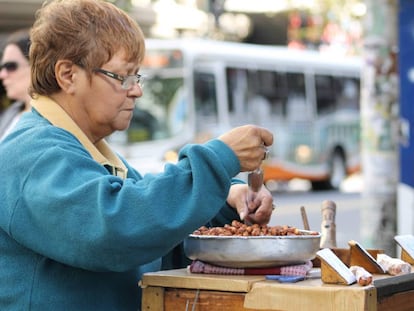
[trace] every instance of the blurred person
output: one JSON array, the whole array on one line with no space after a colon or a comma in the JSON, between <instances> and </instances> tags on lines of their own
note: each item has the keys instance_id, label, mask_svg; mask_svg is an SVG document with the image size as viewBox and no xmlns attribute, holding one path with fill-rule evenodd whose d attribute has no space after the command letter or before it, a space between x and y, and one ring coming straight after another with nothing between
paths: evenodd
<instances>
[{"instance_id":1,"label":"blurred person","mask_svg":"<svg viewBox=\"0 0 414 311\"><path fill-rule=\"evenodd\" d=\"M6 91L3 85L1 79L0 82L0 117L2 113L10 104L10 100L7 96Z\"/></svg>"},{"instance_id":2,"label":"blurred person","mask_svg":"<svg viewBox=\"0 0 414 311\"><path fill-rule=\"evenodd\" d=\"M22 29L11 34L6 41L0 66L0 79L6 91L6 94L9 99L13 100L12 104L5 109L0 116L0 141L6 136L15 125L23 113L30 110L30 97L29 92L30 80L29 51L30 46L29 29Z\"/></svg>"},{"instance_id":3,"label":"blurred person","mask_svg":"<svg viewBox=\"0 0 414 311\"><path fill-rule=\"evenodd\" d=\"M104 139L115 131L128 129L132 116L135 101L142 96L140 67L145 51L144 38L141 30L134 20L111 3L99 0L56 0L45 3L37 13L35 22L31 30L31 46L30 50L32 111L22 116L15 128L0 144L0 176L8 176L0 189L0 280L0 310L140 310L141 291L138 283L143 273L160 270L161 258L196 229L212 220L245 219L255 223L266 224L271 218L273 198L264 185L252 203L246 204L248 187L233 178L241 171L251 171L260 166L266 152L266 146L273 144L273 135L265 129L251 125L235 128L203 144L189 144L180 151L178 164L167 164L163 173L142 175L127 163L123 157L112 151Z\"/></svg>"}]
</instances>

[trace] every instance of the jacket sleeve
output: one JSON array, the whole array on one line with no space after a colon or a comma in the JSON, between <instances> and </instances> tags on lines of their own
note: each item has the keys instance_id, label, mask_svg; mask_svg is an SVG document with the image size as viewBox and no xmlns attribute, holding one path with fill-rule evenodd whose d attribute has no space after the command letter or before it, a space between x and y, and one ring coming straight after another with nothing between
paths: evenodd
<instances>
[{"instance_id":1,"label":"jacket sleeve","mask_svg":"<svg viewBox=\"0 0 414 311\"><path fill-rule=\"evenodd\" d=\"M4 173L11 175L19 170L18 177L13 177L7 187L6 192L20 193L18 201L14 200L12 195L6 203L8 207L1 224L7 233L24 246L44 256L69 265L97 271L125 271L163 256L195 229L206 223L218 214L225 204L232 177L236 175L240 168L238 160L232 150L219 140L214 140L202 145L187 145L180 153L179 162L175 165L167 165L163 173L154 175L150 174L142 177L131 168L130 177L124 180L109 174L105 167L94 161L89 154L72 135L62 130L46 131L42 137L35 138L42 143L29 152L23 150L29 143L25 144L24 139L33 140L30 136L24 138L19 146L15 146L12 152L15 156L25 154L17 169L12 163Z\"/></svg>"}]
</instances>

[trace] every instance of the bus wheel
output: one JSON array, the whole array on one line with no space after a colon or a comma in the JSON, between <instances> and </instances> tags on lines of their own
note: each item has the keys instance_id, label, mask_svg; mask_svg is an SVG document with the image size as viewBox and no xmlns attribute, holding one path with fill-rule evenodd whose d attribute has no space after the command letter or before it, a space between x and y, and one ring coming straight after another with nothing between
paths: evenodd
<instances>
[{"instance_id":1,"label":"bus wheel","mask_svg":"<svg viewBox=\"0 0 414 311\"><path fill-rule=\"evenodd\" d=\"M323 181L312 181L311 183L313 192L314 191L328 190L332 189L332 188L329 181L325 180Z\"/></svg>"},{"instance_id":2,"label":"bus wheel","mask_svg":"<svg viewBox=\"0 0 414 311\"><path fill-rule=\"evenodd\" d=\"M329 179L321 181L312 181L312 190L316 191L325 190L339 190L341 184L347 175L345 160L343 153L339 150L336 150L333 154L330 165L330 170Z\"/></svg>"},{"instance_id":3,"label":"bus wheel","mask_svg":"<svg viewBox=\"0 0 414 311\"><path fill-rule=\"evenodd\" d=\"M339 151L335 151L331 160L331 169L329 182L331 189L333 189L337 190L340 188L341 184L345 179L347 175L345 160L344 155Z\"/></svg>"}]
</instances>

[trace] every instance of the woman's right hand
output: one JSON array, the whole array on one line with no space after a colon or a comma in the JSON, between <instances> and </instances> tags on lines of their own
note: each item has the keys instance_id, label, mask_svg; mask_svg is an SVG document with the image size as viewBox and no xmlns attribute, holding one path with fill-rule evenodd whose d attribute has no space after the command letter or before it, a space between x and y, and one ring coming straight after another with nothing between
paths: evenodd
<instances>
[{"instance_id":1,"label":"woman's right hand","mask_svg":"<svg viewBox=\"0 0 414 311\"><path fill-rule=\"evenodd\" d=\"M258 168L266 157L267 151L267 147L273 145L273 134L265 128L253 125L245 125L233 129L217 138L221 140L229 146L234 151L240 162L241 171L252 171Z\"/></svg>"}]
</instances>

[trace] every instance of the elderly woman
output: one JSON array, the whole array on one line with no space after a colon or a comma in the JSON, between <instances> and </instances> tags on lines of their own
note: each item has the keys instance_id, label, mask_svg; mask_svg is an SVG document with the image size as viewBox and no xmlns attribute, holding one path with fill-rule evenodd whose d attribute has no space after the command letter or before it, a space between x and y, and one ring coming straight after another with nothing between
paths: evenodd
<instances>
[{"instance_id":1,"label":"elderly woman","mask_svg":"<svg viewBox=\"0 0 414 311\"><path fill-rule=\"evenodd\" d=\"M241 171L250 171L260 166L265 151L264 147L272 144L274 138L268 130L249 125L236 128L202 145L188 145L181 150L178 163L166 166L164 172L158 175L141 175L107 145L104 138L115 131L127 129L131 119L135 100L142 95L139 67L144 55L144 38L138 25L126 14L108 2L96 0L59 0L50 2L39 10L31 32L32 45L30 50L32 111L23 116L15 128L0 145L0 176L7 176L0 188L0 310L140 310L140 290L138 283L143 272L160 270L162 256L178 244L192 231L216 217L232 217L246 211L247 186L235 183L232 178ZM268 223L272 210L272 196L263 186L250 208L250 222Z\"/></svg>"}]
</instances>

